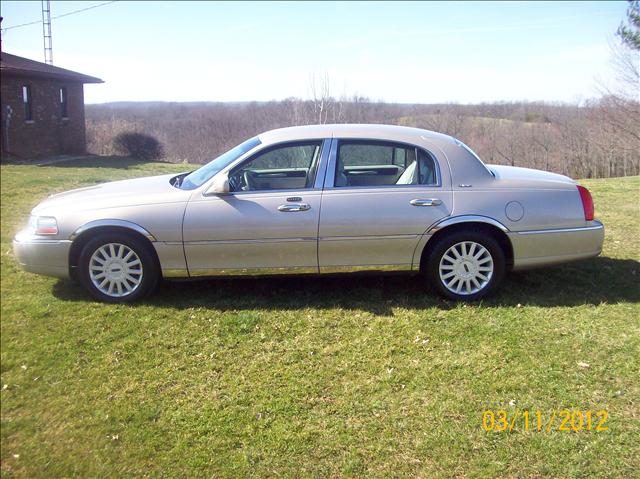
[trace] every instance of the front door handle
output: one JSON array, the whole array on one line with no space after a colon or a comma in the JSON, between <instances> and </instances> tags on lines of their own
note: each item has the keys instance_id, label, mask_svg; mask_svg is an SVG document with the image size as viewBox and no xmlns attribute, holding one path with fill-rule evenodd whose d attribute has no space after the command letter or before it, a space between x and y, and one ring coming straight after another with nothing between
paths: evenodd
<instances>
[{"instance_id":1,"label":"front door handle","mask_svg":"<svg viewBox=\"0 0 640 479\"><path fill-rule=\"evenodd\" d=\"M311 207L309 204L305 203L297 203L295 204L285 204L278 206L278 210L282 212L295 212L306 211L310 209Z\"/></svg>"},{"instance_id":2,"label":"front door handle","mask_svg":"<svg viewBox=\"0 0 640 479\"><path fill-rule=\"evenodd\" d=\"M442 201L439 199L414 199L410 201L410 204L414 206L438 206L442 204Z\"/></svg>"}]
</instances>

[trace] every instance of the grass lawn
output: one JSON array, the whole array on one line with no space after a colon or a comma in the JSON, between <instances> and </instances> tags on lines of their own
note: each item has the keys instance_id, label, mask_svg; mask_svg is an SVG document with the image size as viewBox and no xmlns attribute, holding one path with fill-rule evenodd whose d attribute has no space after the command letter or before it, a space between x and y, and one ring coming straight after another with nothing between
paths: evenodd
<instances>
[{"instance_id":1,"label":"grass lawn","mask_svg":"<svg viewBox=\"0 0 640 479\"><path fill-rule=\"evenodd\" d=\"M640 177L583 181L595 198L597 215L606 225L606 245L602 257L561 267L509 275L501 293L481 304L468 306L442 301L408 277L242 279L163 284L156 295L133 307L95 303L75 284L21 272L11 252L11 238L36 203L51 193L96 182L188 169L185 165L92 160L44 167L2 165L1 477L433 477L637 477L640 464ZM511 432L485 432L482 422L484 410L540 411L544 420L564 409L608 411L607 431L559 432L557 420L550 432L525 431L522 418Z\"/></svg>"}]
</instances>

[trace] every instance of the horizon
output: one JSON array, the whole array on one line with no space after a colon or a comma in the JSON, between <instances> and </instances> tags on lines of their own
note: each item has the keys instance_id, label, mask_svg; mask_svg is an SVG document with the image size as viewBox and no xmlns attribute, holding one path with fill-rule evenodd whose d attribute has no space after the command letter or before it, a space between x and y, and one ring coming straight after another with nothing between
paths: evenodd
<instances>
[{"instance_id":1,"label":"horizon","mask_svg":"<svg viewBox=\"0 0 640 479\"><path fill-rule=\"evenodd\" d=\"M536 103L577 105L598 97L613 80L609 49L627 7L626 2L353 2L289 2L77 2L51 1L54 65L102 78L105 84L84 86L86 104L102 104L122 102L229 103L281 101L292 97L307 100L312 96L312 78L320 88L324 77L329 78L329 94L334 98L362 96L373 102L428 105L507 103ZM3 19L2 45L4 51L43 62L41 10L39 2L3 1L0 8Z\"/></svg>"},{"instance_id":2,"label":"horizon","mask_svg":"<svg viewBox=\"0 0 640 479\"><path fill-rule=\"evenodd\" d=\"M592 99L586 99L580 103L574 103L562 101L529 100L498 100L490 102L462 103L453 101L449 102L422 103L412 102L394 102L365 98L366 102L371 103L379 103L388 105L407 106L461 106L465 107L478 106L501 105L538 105L556 107L569 107L584 108L589 106L585 103ZM288 97L290 98L266 100L241 100L237 101L199 100L176 101L170 100L118 100L95 103L86 103L86 105L98 106L117 105L139 105L170 104L203 105L209 104L216 105L220 104L233 105L262 104L285 102L289 100L293 100L307 102L312 102L313 98ZM353 102L353 98L341 98L330 97L333 101L347 102L345 103Z\"/></svg>"}]
</instances>

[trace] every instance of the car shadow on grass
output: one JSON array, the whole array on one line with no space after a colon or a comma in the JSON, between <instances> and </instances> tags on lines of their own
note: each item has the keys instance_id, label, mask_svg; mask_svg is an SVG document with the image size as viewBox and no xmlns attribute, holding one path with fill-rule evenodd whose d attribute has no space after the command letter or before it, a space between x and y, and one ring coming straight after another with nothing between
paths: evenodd
<instances>
[{"instance_id":1,"label":"car shadow on grass","mask_svg":"<svg viewBox=\"0 0 640 479\"><path fill-rule=\"evenodd\" d=\"M164 281L155 294L138 304L179 309L198 307L227 311L264 309L269 310L330 309L337 308L366 311L379 315L393 315L393 308L424 309L428 308L449 309L456 307L456 302L443 300L427 287L422 277L404 275L390 276L374 276L350 275L325 277L317 276L290 276L263 278L229 278L192 281ZM590 260L556 267L509 274L498 293L480 303L483 307L524 306L561 307L587 304L598 305L603 303L640 302L640 261L600 257ZM53 293L57 298L67 301L91 301L89 297L80 286L67 281L59 281L54 285Z\"/></svg>"}]
</instances>

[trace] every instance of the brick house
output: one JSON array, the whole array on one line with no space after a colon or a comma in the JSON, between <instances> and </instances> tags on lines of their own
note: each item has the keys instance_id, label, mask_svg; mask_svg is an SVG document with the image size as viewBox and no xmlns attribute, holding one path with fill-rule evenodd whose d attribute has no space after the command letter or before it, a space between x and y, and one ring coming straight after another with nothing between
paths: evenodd
<instances>
[{"instance_id":1,"label":"brick house","mask_svg":"<svg viewBox=\"0 0 640 479\"><path fill-rule=\"evenodd\" d=\"M3 52L0 59L1 99L1 148L3 156L8 155L24 159L55 155L82 154L86 152L84 101L83 84L88 83L104 83L101 79Z\"/></svg>"}]
</instances>

